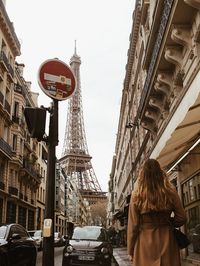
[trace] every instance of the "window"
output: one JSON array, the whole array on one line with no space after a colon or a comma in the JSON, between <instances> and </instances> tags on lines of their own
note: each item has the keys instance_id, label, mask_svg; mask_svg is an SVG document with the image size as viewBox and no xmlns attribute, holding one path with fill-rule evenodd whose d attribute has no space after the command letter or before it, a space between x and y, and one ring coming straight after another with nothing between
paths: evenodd
<instances>
[{"instance_id":1,"label":"window","mask_svg":"<svg viewBox=\"0 0 200 266\"><path fill-rule=\"evenodd\" d=\"M190 180L189 183L189 190L190 200L193 201L195 199L194 196L193 184L193 180Z\"/></svg>"},{"instance_id":2,"label":"window","mask_svg":"<svg viewBox=\"0 0 200 266\"><path fill-rule=\"evenodd\" d=\"M4 172L5 166L3 163L0 163L0 181L3 181L4 176Z\"/></svg>"},{"instance_id":3,"label":"window","mask_svg":"<svg viewBox=\"0 0 200 266\"><path fill-rule=\"evenodd\" d=\"M17 135L15 134L13 134L12 146L12 150L16 152L17 148Z\"/></svg>"},{"instance_id":4,"label":"window","mask_svg":"<svg viewBox=\"0 0 200 266\"><path fill-rule=\"evenodd\" d=\"M19 109L19 103L18 102L14 102L14 106L13 115L14 117L18 117Z\"/></svg>"}]
</instances>

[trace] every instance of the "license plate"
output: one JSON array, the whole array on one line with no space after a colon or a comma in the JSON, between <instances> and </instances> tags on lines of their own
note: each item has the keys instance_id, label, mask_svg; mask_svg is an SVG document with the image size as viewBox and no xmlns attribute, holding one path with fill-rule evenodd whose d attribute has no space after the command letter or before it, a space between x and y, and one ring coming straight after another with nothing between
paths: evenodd
<instances>
[{"instance_id":1,"label":"license plate","mask_svg":"<svg viewBox=\"0 0 200 266\"><path fill-rule=\"evenodd\" d=\"M94 256L78 256L78 259L81 260L93 261L95 259Z\"/></svg>"}]
</instances>

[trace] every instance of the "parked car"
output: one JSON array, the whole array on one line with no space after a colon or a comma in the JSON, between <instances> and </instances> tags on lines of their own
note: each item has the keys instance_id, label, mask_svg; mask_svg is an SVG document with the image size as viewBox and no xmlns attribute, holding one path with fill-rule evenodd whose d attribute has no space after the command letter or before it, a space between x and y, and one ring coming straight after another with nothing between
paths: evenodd
<instances>
[{"instance_id":1,"label":"parked car","mask_svg":"<svg viewBox=\"0 0 200 266\"><path fill-rule=\"evenodd\" d=\"M35 243L35 242L30 236L24 227L18 224L5 224L0 226L0 265L3 266L8 266L13 265L22 266L26 265L27 266L36 266L37 250Z\"/></svg>"},{"instance_id":2,"label":"parked car","mask_svg":"<svg viewBox=\"0 0 200 266\"><path fill-rule=\"evenodd\" d=\"M61 234L60 232L54 232L54 246L56 247L60 247L65 245L65 240Z\"/></svg>"},{"instance_id":3,"label":"parked car","mask_svg":"<svg viewBox=\"0 0 200 266\"><path fill-rule=\"evenodd\" d=\"M36 245L38 249L38 250L42 250L43 246L43 239L42 230L31 230L33 231L28 231L28 232L30 235L35 241Z\"/></svg>"},{"instance_id":4,"label":"parked car","mask_svg":"<svg viewBox=\"0 0 200 266\"><path fill-rule=\"evenodd\" d=\"M79 265L79 264L84 265L98 265L111 266L111 264L113 253L113 249L107 231L103 227L99 226L85 226L83 227L76 227L72 236L72 239L69 239L66 243L63 253L62 266Z\"/></svg>"}]
</instances>

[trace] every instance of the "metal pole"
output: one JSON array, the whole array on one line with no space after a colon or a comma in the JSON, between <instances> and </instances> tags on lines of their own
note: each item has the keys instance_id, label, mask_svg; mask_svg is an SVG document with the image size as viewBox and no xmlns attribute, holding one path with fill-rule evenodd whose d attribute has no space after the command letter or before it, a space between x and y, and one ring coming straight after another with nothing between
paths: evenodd
<instances>
[{"instance_id":1,"label":"metal pole","mask_svg":"<svg viewBox=\"0 0 200 266\"><path fill-rule=\"evenodd\" d=\"M58 102L57 100L53 100L53 105L51 109L50 116L49 129L48 146L47 169L46 191L45 210L45 219L51 219L52 221L52 232L50 237L44 237L43 240L43 256L42 265L45 266L54 266L54 215L55 193L55 175L56 153L56 149L55 148L58 144Z\"/></svg>"}]
</instances>

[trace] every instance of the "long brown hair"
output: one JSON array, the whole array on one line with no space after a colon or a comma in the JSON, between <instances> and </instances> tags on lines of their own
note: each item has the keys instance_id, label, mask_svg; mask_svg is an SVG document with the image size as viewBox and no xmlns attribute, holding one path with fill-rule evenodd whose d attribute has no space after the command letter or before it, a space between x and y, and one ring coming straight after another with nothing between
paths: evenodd
<instances>
[{"instance_id":1,"label":"long brown hair","mask_svg":"<svg viewBox=\"0 0 200 266\"><path fill-rule=\"evenodd\" d=\"M171 199L170 195L174 189L173 185L170 182L165 172L162 170L158 161L154 159L147 159L144 164L137 179L135 187L133 193L133 199L134 203L138 206L139 210L152 211L157 211L167 209L171 204Z\"/></svg>"}]
</instances>

